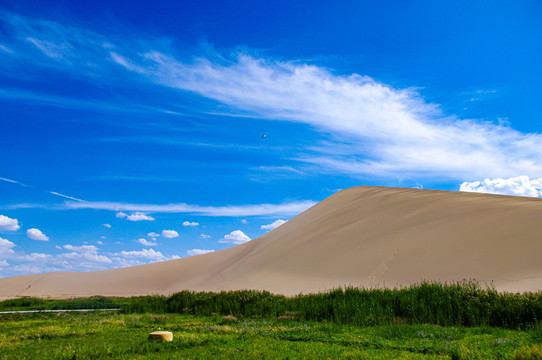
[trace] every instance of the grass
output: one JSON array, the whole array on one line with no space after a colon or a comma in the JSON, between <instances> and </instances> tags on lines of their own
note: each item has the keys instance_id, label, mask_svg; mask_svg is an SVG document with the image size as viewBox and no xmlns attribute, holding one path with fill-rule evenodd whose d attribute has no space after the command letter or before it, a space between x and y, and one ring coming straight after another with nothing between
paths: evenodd
<instances>
[{"instance_id":1,"label":"grass","mask_svg":"<svg viewBox=\"0 0 542 360\"><path fill-rule=\"evenodd\" d=\"M400 324L364 327L344 324L272 318L243 318L233 321L222 316L202 316L183 314L156 315L149 314L73 313L40 313L20 315L1 315L0 320L0 359L170 359L174 358L191 359L216 358L253 359L311 359L315 358L372 359L542 359L542 346L535 330L511 330L487 327L445 327L434 325L422 325ZM175 341L169 342L148 340L148 333L157 330L173 331Z\"/></svg>"},{"instance_id":2,"label":"grass","mask_svg":"<svg viewBox=\"0 0 542 360\"><path fill-rule=\"evenodd\" d=\"M322 293L287 297L263 291L225 291L216 293L183 291L169 297L161 296L138 297L122 304L121 308L128 313L185 313L197 315L209 315L216 314L242 316L256 316L273 317L294 315L300 319L316 321L326 321L363 326L385 325L399 322L411 324L432 324L444 326L489 326L513 329L524 329L532 327L542 319L542 293L526 293L520 294L502 293L490 288L482 288L475 282L463 282L454 284L423 283L400 289L371 289L349 288L337 289Z\"/></svg>"},{"instance_id":3,"label":"grass","mask_svg":"<svg viewBox=\"0 0 542 360\"><path fill-rule=\"evenodd\" d=\"M99 296L94 296L96 297L67 299L59 300L55 300L36 298L21 298L6 300L0 302L0 312L7 311L43 310L60 310L83 309L115 309L120 307L122 303L126 303L132 301L128 298L110 298Z\"/></svg>"},{"instance_id":4,"label":"grass","mask_svg":"<svg viewBox=\"0 0 542 360\"><path fill-rule=\"evenodd\" d=\"M25 298L0 302L0 311L42 309L94 309L121 308L119 312L0 314L0 359L170 359L233 358L238 359L261 358L273 359L324 358L388 359L395 358L416 359L542 359L542 293L509 294L482 287L472 281L454 284L424 283L401 289L368 289L346 288L315 294L287 297L263 291L194 292L184 291L168 296L149 296L129 298L115 298L97 297L60 300ZM174 332L174 341L170 343L150 341L147 334L155 330L166 330Z\"/></svg>"}]
</instances>

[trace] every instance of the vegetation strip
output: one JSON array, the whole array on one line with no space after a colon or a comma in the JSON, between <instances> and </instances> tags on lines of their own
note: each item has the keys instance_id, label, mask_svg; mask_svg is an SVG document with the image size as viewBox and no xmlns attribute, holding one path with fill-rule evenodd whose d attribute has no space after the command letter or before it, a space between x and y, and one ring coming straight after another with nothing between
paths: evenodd
<instances>
[{"instance_id":1,"label":"vegetation strip","mask_svg":"<svg viewBox=\"0 0 542 360\"><path fill-rule=\"evenodd\" d=\"M288 297L263 291L249 290L213 292L204 292L182 291L169 296L147 296L126 298L116 297L98 297L61 300L50 300L31 298L12 299L0 302L0 311L96 309L118 309L127 314L148 313L160 314L179 313L208 316L217 314L241 317L263 317L298 320L324 321L336 323L369 326L403 323L408 324L431 324L443 326L488 326L512 329L527 329L538 326L542 316L542 292L517 294L499 292L490 288L483 288L476 282L469 281L455 284L424 283L398 289L368 289L348 287L315 294L300 295Z\"/></svg>"},{"instance_id":2,"label":"vegetation strip","mask_svg":"<svg viewBox=\"0 0 542 360\"><path fill-rule=\"evenodd\" d=\"M117 311L122 309L118 308L116 309L75 309L53 310L35 310L13 311L8 311L0 312L0 315L5 314L15 314L34 313L45 313L49 312L53 313L60 312L83 312L104 311Z\"/></svg>"},{"instance_id":3,"label":"vegetation strip","mask_svg":"<svg viewBox=\"0 0 542 360\"><path fill-rule=\"evenodd\" d=\"M493 326L512 329L529 328L536 325L542 317L542 292L517 294L499 292L491 288L482 288L477 282L467 281L453 284L423 283L400 289L364 289L349 287L316 294L301 295L288 297L263 291L246 290L242 291L204 292L183 291L169 296L150 296L133 298L119 306L127 313L185 313L197 315L210 315L214 314L247 316L288 317L306 320L323 321L364 326L383 325L397 323L420 324L432 324L444 326Z\"/></svg>"}]
</instances>

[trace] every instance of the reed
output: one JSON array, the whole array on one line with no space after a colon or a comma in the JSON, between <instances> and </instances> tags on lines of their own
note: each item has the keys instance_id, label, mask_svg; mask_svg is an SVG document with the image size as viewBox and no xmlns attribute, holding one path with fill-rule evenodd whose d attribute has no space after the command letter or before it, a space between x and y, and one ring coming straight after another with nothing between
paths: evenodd
<instances>
[{"instance_id":1,"label":"reed","mask_svg":"<svg viewBox=\"0 0 542 360\"><path fill-rule=\"evenodd\" d=\"M349 287L339 288L325 292L288 297L264 291L248 290L213 292L197 292L185 290L169 296L146 296L126 298L116 297L104 297L78 298L63 300L52 300L32 298L13 299L0 302L0 311L35 309L96 309L119 308L125 313L131 314L142 313L162 314L167 313L182 313L207 316L214 315L230 315L238 317L258 317L322 321L363 326L398 324L431 324L445 326L464 326L468 327L487 326L515 329L540 328L542 317L542 292L534 293L502 293L488 287L483 287L473 280L458 283L446 284L425 282L404 288L389 289L377 288L372 289Z\"/></svg>"},{"instance_id":2,"label":"reed","mask_svg":"<svg viewBox=\"0 0 542 360\"><path fill-rule=\"evenodd\" d=\"M120 306L127 313L187 313L197 315L233 315L239 317L279 317L285 314L295 314L296 318L304 320L325 321L366 326L393 324L397 323L418 324L432 324L446 326L457 325L470 327L477 326L493 326L514 329L532 328L542 319L542 293L502 293L490 288L484 288L474 281L466 281L461 283L444 284L427 282L400 289L370 289L350 287L340 288L316 294L302 294L291 297L272 294L266 291L244 290L238 291L204 292L183 291L167 297L161 296L150 296L134 298Z\"/></svg>"}]
</instances>

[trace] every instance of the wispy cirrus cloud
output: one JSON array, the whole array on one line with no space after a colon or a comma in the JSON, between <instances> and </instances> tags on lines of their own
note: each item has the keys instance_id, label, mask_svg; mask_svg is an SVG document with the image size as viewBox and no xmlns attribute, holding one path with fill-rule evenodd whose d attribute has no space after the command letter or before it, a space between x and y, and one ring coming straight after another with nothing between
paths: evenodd
<instances>
[{"instance_id":1,"label":"wispy cirrus cloud","mask_svg":"<svg viewBox=\"0 0 542 360\"><path fill-rule=\"evenodd\" d=\"M41 65L63 69L68 67L82 76L94 76L109 82L112 72L123 68L126 74L150 84L193 93L228 106L228 114L246 116L248 122L252 118L285 121L304 124L326 136L328 140L289 154L287 159L309 166L313 171L368 176L395 176L439 179L443 181L516 176L521 173L531 177L542 176L542 134L522 133L507 125L450 116L441 111L439 105L427 102L415 89L394 87L365 75L353 74L338 74L318 65L263 57L246 50L234 52L228 55L214 53L207 48L204 56L180 57L181 52L171 42L118 32L114 36L56 22L3 13L2 17L9 26L10 35L4 45L18 53L17 48L32 47L48 61Z\"/></svg>"},{"instance_id":2,"label":"wispy cirrus cloud","mask_svg":"<svg viewBox=\"0 0 542 360\"><path fill-rule=\"evenodd\" d=\"M19 185L25 187L30 187L30 185L25 184L21 182L14 180L2 177L0 177L0 181L8 182L11 183Z\"/></svg>"},{"instance_id":3,"label":"wispy cirrus cloud","mask_svg":"<svg viewBox=\"0 0 542 360\"><path fill-rule=\"evenodd\" d=\"M54 195L65 198L76 201L80 202L84 202L84 200L80 199L70 196L62 194L52 191L49 192L53 195Z\"/></svg>"}]
</instances>

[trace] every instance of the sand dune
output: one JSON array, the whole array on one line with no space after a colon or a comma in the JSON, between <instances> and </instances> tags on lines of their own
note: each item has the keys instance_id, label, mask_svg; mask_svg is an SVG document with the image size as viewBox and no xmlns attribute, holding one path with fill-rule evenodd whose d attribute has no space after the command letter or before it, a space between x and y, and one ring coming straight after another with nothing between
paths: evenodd
<instances>
[{"instance_id":1,"label":"sand dune","mask_svg":"<svg viewBox=\"0 0 542 360\"><path fill-rule=\"evenodd\" d=\"M276 229L250 242L217 252L165 262L120 269L83 273L51 273L0 279L0 298L23 296L40 296L63 297L97 295L121 295L170 294L184 289L213 291L237 289L264 289L276 293L291 294L315 292L345 285L372 287L377 286L396 287L426 280L441 281L459 281L463 279L476 279L482 282L492 282L500 291L542 291L542 199L444 191L362 186L340 191Z\"/></svg>"}]
</instances>

